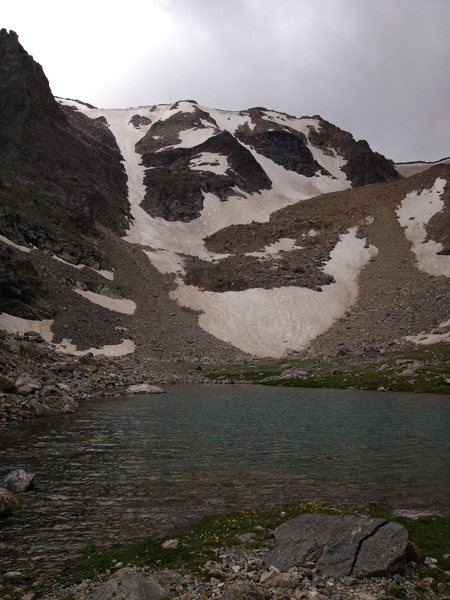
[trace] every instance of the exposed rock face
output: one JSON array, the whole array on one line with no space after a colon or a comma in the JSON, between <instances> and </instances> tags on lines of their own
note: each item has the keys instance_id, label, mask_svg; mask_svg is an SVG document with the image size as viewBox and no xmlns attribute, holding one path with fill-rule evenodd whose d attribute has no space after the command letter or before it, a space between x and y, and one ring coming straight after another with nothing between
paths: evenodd
<instances>
[{"instance_id":1,"label":"exposed rock face","mask_svg":"<svg viewBox=\"0 0 450 600\"><path fill-rule=\"evenodd\" d=\"M158 600L166 595L166 590L156 582L153 578L144 576L142 573L130 572L125 568L120 571L113 577L100 586L94 593L89 596L88 600L109 600L113 598L116 600Z\"/></svg>"},{"instance_id":2,"label":"exposed rock face","mask_svg":"<svg viewBox=\"0 0 450 600\"><path fill-rule=\"evenodd\" d=\"M67 254L75 259L89 263L94 254L94 261L101 262L101 254L85 236L96 236L95 222L99 221L119 233L123 232L128 212L125 175L120 162L120 154L113 137L102 121L93 121L73 111L61 108L54 98L42 69L21 46L15 33L1 29L0 34L0 135L2 142L0 149L0 200L2 207L0 214L0 233L20 244L29 244Z\"/></svg>"},{"instance_id":3,"label":"exposed rock face","mask_svg":"<svg viewBox=\"0 0 450 600\"><path fill-rule=\"evenodd\" d=\"M243 354L229 344L255 354L311 351L325 353L340 351L341 345L353 352L380 349L390 343L401 344L448 322L448 284L442 277L419 272L394 211L405 195L433 186L436 175L449 180L449 166L443 163L407 179L400 178L391 162L319 116L299 118L259 107L239 112L205 108L190 100L120 111L97 109L79 101L56 102L40 66L22 49L14 32L0 31L0 311L4 330L28 340L65 352L123 356L124 352L163 360L167 355L180 361L227 360ZM287 330L278 332L280 344L276 352L269 341L264 348L251 304L242 302L246 291L271 322L284 322ZM449 254L448 184L443 198L447 206L426 224L427 239L442 243L441 254ZM96 304L92 297L78 295L80 290L133 301L137 310L131 315L118 313L110 303ZM239 346L245 327L256 344ZM118 143L123 153L130 184L128 191ZM362 266L344 243L351 238ZM23 322L18 319L47 320L45 324ZM127 191L132 202L133 216L129 214ZM40 332L43 337L22 335L31 331ZM128 240L119 239L130 225ZM214 296L206 292L234 292ZM226 328L215 327L222 319Z\"/></svg>"},{"instance_id":4,"label":"exposed rock face","mask_svg":"<svg viewBox=\"0 0 450 600\"><path fill-rule=\"evenodd\" d=\"M326 171L317 163L300 135L295 135L286 131L268 131L248 137L249 141L254 148L262 155L272 159L276 163L287 169L309 177L313 176L317 173L326 173ZM240 135L241 139L245 139L244 135Z\"/></svg>"},{"instance_id":5,"label":"exposed rock face","mask_svg":"<svg viewBox=\"0 0 450 600\"><path fill-rule=\"evenodd\" d=\"M398 571L404 569L408 535L406 529L400 525L386 520L355 516L335 516L315 514L301 516L284 523L275 530L276 545L273 551L268 553L265 559L266 564L286 569L292 566L309 566L305 563L311 563L327 576L371 576Z\"/></svg>"},{"instance_id":6,"label":"exposed rock face","mask_svg":"<svg viewBox=\"0 0 450 600\"><path fill-rule=\"evenodd\" d=\"M310 128L309 139L315 146L325 149L334 149L337 154L345 158L347 162L343 169L351 183L353 188L373 183L398 179L399 175L393 162L378 153L372 151L365 140L355 141L351 134L340 129L320 117L314 117L319 120L320 128Z\"/></svg>"},{"instance_id":7,"label":"exposed rock face","mask_svg":"<svg viewBox=\"0 0 450 600\"><path fill-rule=\"evenodd\" d=\"M161 137L166 143L173 140L174 131L172 122L178 114L164 121L155 123L137 145L137 150L143 153L143 164L150 168L145 175L145 183L147 191L142 207L153 216L158 216L170 221L176 220L189 221L199 216L203 206L204 193L213 192L224 202L230 195L239 195L237 188L250 193L271 188L271 182L262 168L249 151L245 148L227 131L220 132L192 148L169 148L161 150ZM206 170L190 170L190 161L205 153L212 153L225 156L229 166L222 175ZM191 113L186 114L191 117L187 124L185 119L181 119L181 126L194 125L198 122L198 117L193 119ZM154 135L158 136L157 145L149 142ZM151 152L156 147L159 151Z\"/></svg>"},{"instance_id":8,"label":"exposed rock face","mask_svg":"<svg viewBox=\"0 0 450 600\"><path fill-rule=\"evenodd\" d=\"M4 312L24 318L31 319L42 317L47 318L54 314L48 299L48 292L47 287L39 275L32 261L22 256L18 256L10 247L0 247L0 312Z\"/></svg>"}]
</instances>

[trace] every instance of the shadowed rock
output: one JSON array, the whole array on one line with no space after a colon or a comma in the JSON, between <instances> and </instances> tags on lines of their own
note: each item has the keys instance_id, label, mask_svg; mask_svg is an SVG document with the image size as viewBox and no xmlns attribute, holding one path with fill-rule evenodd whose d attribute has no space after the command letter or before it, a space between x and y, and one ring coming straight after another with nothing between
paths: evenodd
<instances>
[{"instance_id":1,"label":"shadowed rock","mask_svg":"<svg viewBox=\"0 0 450 600\"><path fill-rule=\"evenodd\" d=\"M0 517L8 516L18 509L22 506L22 500L7 489L0 487Z\"/></svg>"},{"instance_id":2,"label":"shadowed rock","mask_svg":"<svg viewBox=\"0 0 450 600\"><path fill-rule=\"evenodd\" d=\"M368 576L396 572L404 567L406 549L408 538L407 530L400 525L385 520L358 516L303 515L280 525L275 531L276 547L265 556L265 563L283 569L287 569L293 566L304 566L308 563L312 563L326 575L335 576Z\"/></svg>"},{"instance_id":3,"label":"shadowed rock","mask_svg":"<svg viewBox=\"0 0 450 600\"><path fill-rule=\"evenodd\" d=\"M2 486L11 492L18 493L24 492L26 490L30 487L35 477L35 473L27 472L22 469L17 469L10 472L6 475L1 483Z\"/></svg>"},{"instance_id":4,"label":"shadowed rock","mask_svg":"<svg viewBox=\"0 0 450 600\"><path fill-rule=\"evenodd\" d=\"M145 576L141 573L128 572L128 569L123 569L110 579L103 584L92 594L88 598L88 600L110 600L112 597L115 600L158 600L166 595L166 590L157 583L154 579Z\"/></svg>"}]
</instances>

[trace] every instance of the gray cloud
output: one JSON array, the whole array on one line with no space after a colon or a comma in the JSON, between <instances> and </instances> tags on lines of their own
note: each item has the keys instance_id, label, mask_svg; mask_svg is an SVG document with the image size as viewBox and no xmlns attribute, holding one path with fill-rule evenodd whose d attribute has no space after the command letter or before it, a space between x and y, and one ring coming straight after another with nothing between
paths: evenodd
<instances>
[{"instance_id":1,"label":"gray cloud","mask_svg":"<svg viewBox=\"0 0 450 600\"><path fill-rule=\"evenodd\" d=\"M298 115L318 114L353 133L354 137L367 139L372 148L398 161L418 159L433 160L450 154L449 134L450 122L449 100L450 96L448 24L450 20L450 2L445 0L179 0L128 0L123 17L123 35L117 29L117 39L101 42L102 33L111 26L107 15L91 17L99 20L95 27L88 27L85 43L95 34L102 45L102 60L108 61L109 44L119 44L127 69L122 67L108 77L91 77L89 86L82 86L82 74L93 68L93 61L81 58L76 73L79 89L78 96L101 106L126 106L165 102L188 98L196 99L202 104L219 108L240 109L258 105ZM169 23L166 33L159 36L158 25L152 17L155 6L166 15ZM141 23L135 36L140 36L140 49L126 41L133 35L133 23ZM67 95L74 94L59 87L56 71L49 79L57 93ZM64 54L65 48L60 42L58 52Z\"/></svg>"}]
</instances>

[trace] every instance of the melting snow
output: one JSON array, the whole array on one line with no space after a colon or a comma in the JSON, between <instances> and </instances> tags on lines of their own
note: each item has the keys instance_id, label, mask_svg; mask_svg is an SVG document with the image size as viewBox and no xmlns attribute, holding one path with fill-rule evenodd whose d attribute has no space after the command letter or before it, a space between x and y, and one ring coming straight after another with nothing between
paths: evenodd
<instances>
[{"instance_id":1,"label":"melting snow","mask_svg":"<svg viewBox=\"0 0 450 600\"><path fill-rule=\"evenodd\" d=\"M206 127L204 128L194 128L185 130L178 132L178 134L180 141L179 143L173 145L162 148L157 152L160 152L168 148L191 148L201 144L217 133L217 130L211 127Z\"/></svg>"},{"instance_id":2,"label":"melting snow","mask_svg":"<svg viewBox=\"0 0 450 600\"><path fill-rule=\"evenodd\" d=\"M102 356L117 357L126 355L135 352L135 345L133 341L128 339L122 340L121 344L105 345L99 348L90 348L86 350L77 350L75 345L69 339L63 339L61 343L56 345L56 350L62 353L79 356L83 356L91 353L95 356Z\"/></svg>"},{"instance_id":3,"label":"melting snow","mask_svg":"<svg viewBox=\"0 0 450 600\"><path fill-rule=\"evenodd\" d=\"M307 177L296 172L287 169L268 158L260 154L249 145L241 144L248 149L259 163L266 173L271 181L275 191L295 201L310 198L325 193L342 190L346 187L339 179L335 179L325 176L319 174L313 177Z\"/></svg>"},{"instance_id":4,"label":"melting snow","mask_svg":"<svg viewBox=\"0 0 450 600\"><path fill-rule=\"evenodd\" d=\"M441 342L450 342L450 320L441 323L436 329L429 333L423 332L415 336L406 336L406 340L410 341L418 345L426 345L433 344Z\"/></svg>"},{"instance_id":5,"label":"melting snow","mask_svg":"<svg viewBox=\"0 0 450 600\"><path fill-rule=\"evenodd\" d=\"M280 357L288 350L301 350L313 339L327 329L338 319L343 316L348 309L357 299L357 278L360 271L377 252L375 246L365 247L365 240L356 237L356 228L351 228L347 234L340 236L340 240L330 255L330 259L323 271L335 277L335 283L324 287L322 292L300 287L281 287L270 290L262 289L252 289L239 292L202 292L194 286L186 286L180 280L178 289L170 295L182 305L203 312L199 317L199 325L213 335L249 353L262 357L267 356Z\"/></svg>"},{"instance_id":6,"label":"melting snow","mask_svg":"<svg viewBox=\"0 0 450 600\"><path fill-rule=\"evenodd\" d=\"M229 225L268 221L273 212L297 201L350 186L341 176L336 179L320 175L309 178L283 168L249 148L273 182L273 189L254 194L239 192L241 197L230 197L226 203L211 193L204 194L204 207L200 217L188 223L167 221L149 216L140 206L146 192L143 182L145 169L141 162L141 157L135 150L135 145L148 129L149 125L136 130L128 122L134 114L145 116L153 122L167 115L167 105L162 105L152 112L147 106L136 109L88 109L81 104L78 109L92 118L104 115L122 153L128 179L129 199L134 220L125 239L131 243L143 245L151 262L160 272L177 274L178 289L170 295L182 305L204 312L199 317L200 326L217 337L258 356L281 356L288 349L300 350L342 316L357 297L357 278L360 271L377 251L375 247L364 248L365 241L357 238L355 227L339 239L325 270L336 278L336 283L324 287L322 292L296 287L286 287L270 290L258 289L224 293L202 292L197 288L185 285L179 276L183 271L183 255L191 255L210 261L222 256L206 251L203 238ZM215 120L219 128L234 133L238 126L247 123L250 128L254 127L248 114L202 108ZM217 132L214 128L207 127L180 131L180 147L192 147L204 141ZM290 126L307 133L309 121L317 127L316 120L300 119L288 119ZM278 252L282 249L275 244L265 249L266 253ZM279 240L279 244L286 244L285 249L291 249L292 240ZM192 166L200 168L199 156ZM339 157L326 157L335 164ZM220 166L224 167L224 157L220 157ZM324 165L333 174L338 172ZM318 162L324 164L322 155Z\"/></svg>"},{"instance_id":7,"label":"melting snow","mask_svg":"<svg viewBox=\"0 0 450 600\"><path fill-rule=\"evenodd\" d=\"M420 193L412 192L406 195L396 212L400 225L405 228L405 236L411 243L412 250L416 257L419 269L435 276L444 275L450 278L450 256L437 254L442 250L442 244L431 240L426 240L426 226L432 216L444 209L444 203L441 197L446 183L445 179L437 178L432 189L424 190Z\"/></svg>"},{"instance_id":8,"label":"melting snow","mask_svg":"<svg viewBox=\"0 0 450 600\"><path fill-rule=\"evenodd\" d=\"M247 125L252 131L255 127L249 115L241 112L221 110L222 109L212 109L202 106L201 109L210 115L220 129L227 131L234 135L239 126Z\"/></svg>"},{"instance_id":9,"label":"melting snow","mask_svg":"<svg viewBox=\"0 0 450 600\"><path fill-rule=\"evenodd\" d=\"M0 235L0 241L2 241L8 245L23 252L30 253L33 248L16 244L16 243L2 235Z\"/></svg>"},{"instance_id":10,"label":"melting snow","mask_svg":"<svg viewBox=\"0 0 450 600\"><path fill-rule=\"evenodd\" d=\"M51 343L53 336L51 329L54 320L30 320L10 315L6 313L0 313L0 328L11 334L16 334L23 335L27 332L31 331L39 333L46 342Z\"/></svg>"},{"instance_id":11,"label":"melting snow","mask_svg":"<svg viewBox=\"0 0 450 600\"><path fill-rule=\"evenodd\" d=\"M190 169L194 170L207 171L213 172L219 174L225 174L230 167L228 161L227 156L216 153L210 153L206 152L200 154L191 160L189 165Z\"/></svg>"},{"instance_id":12,"label":"melting snow","mask_svg":"<svg viewBox=\"0 0 450 600\"><path fill-rule=\"evenodd\" d=\"M81 351L76 349L76 347L70 340L64 339L58 344L52 342L53 338L53 333L51 330L54 320L30 320L10 315L6 313L0 313L0 328L11 334L15 334L24 335L26 332L31 331L39 333L42 337L55 351L67 354L82 356L91 353L97 356L122 356L135 351L135 343L131 340L122 340L121 344L110 345L106 345L99 348L91 348Z\"/></svg>"},{"instance_id":13,"label":"melting snow","mask_svg":"<svg viewBox=\"0 0 450 600\"><path fill-rule=\"evenodd\" d=\"M86 268L90 269L100 275L106 279L110 280L114 280L114 273L110 271L104 270L97 270L82 263L76 264L71 263L67 261L56 255L52 255L51 258L66 265L79 270Z\"/></svg>"},{"instance_id":14,"label":"melting snow","mask_svg":"<svg viewBox=\"0 0 450 600\"><path fill-rule=\"evenodd\" d=\"M178 104L177 108L170 108L160 117L159 121L164 121L168 119L172 116L176 114L181 112L186 113L193 113L196 111L197 107L196 103L189 102L185 101L181 101L176 104Z\"/></svg>"},{"instance_id":15,"label":"melting snow","mask_svg":"<svg viewBox=\"0 0 450 600\"><path fill-rule=\"evenodd\" d=\"M82 290L74 288L74 291L83 297L96 304L113 311L129 315L134 314L136 309L136 305L134 301L127 299L123 299L111 298L107 296L90 291Z\"/></svg>"},{"instance_id":16,"label":"melting snow","mask_svg":"<svg viewBox=\"0 0 450 600\"><path fill-rule=\"evenodd\" d=\"M292 238L280 238L279 240L267 246L262 251L248 252L244 254L247 256L251 256L264 258L265 257L270 257L277 258L282 256L282 252L302 249L302 246L295 246L296 240Z\"/></svg>"}]
</instances>

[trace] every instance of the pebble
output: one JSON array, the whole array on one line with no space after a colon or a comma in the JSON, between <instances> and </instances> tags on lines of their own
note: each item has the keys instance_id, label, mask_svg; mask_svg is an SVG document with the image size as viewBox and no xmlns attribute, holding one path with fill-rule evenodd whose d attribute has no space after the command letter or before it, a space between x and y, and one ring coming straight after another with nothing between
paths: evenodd
<instances>
[{"instance_id":1,"label":"pebble","mask_svg":"<svg viewBox=\"0 0 450 600\"><path fill-rule=\"evenodd\" d=\"M127 567L126 572L136 571L155 578L167 591L167 596L179 600L192 600L221 599L246 600L250 598L269 600L378 600L389 597L393 587L397 587L401 593L412 600L420 597L420 586L427 588L425 597L429 600L441 600L445 591L441 584L438 593L431 587L434 582L433 578L427 576L423 579L409 578L408 574L400 576L390 576L359 579L351 577L333 578L321 576L319 572L310 570L304 567L292 567L285 573L274 567L266 568L263 561L264 549L250 549L240 546L235 548L222 548L214 551L218 559L205 562L204 570L210 577L206 580L183 570L158 570L147 568ZM104 576L91 580L85 580L82 584L65 587L56 584L41 600L86 600L105 579Z\"/></svg>"}]
</instances>

